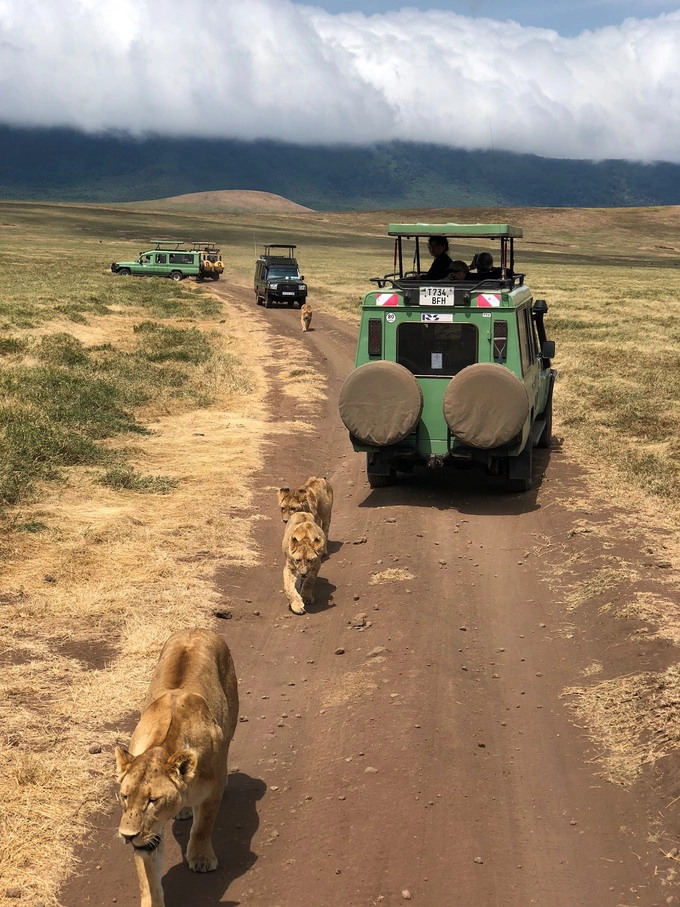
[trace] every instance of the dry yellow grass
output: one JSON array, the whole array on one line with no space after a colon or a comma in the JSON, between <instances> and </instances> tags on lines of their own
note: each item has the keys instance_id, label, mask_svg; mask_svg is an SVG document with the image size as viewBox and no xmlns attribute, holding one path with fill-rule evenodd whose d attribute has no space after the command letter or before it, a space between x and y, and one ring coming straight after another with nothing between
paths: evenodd
<instances>
[{"instance_id":1,"label":"dry yellow grass","mask_svg":"<svg viewBox=\"0 0 680 907\"><path fill-rule=\"evenodd\" d=\"M680 646L680 603L676 597L672 597L675 590L671 589L667 598L655 593L643 591L636 592L631 599L615 605L612 609L617 617L624 619L635 619L645 622L651 629L645 632L648 639L659 638L669 640L673 645Z\"/></svg>"},{"instance_id":2,"label":"dry yellow grass","mask_svg":"<svg viewBox=\"0 0 680 907\"><path fill-rule=\"evenodd\" d=\"M169 475L181 480L174 494L164 496L114 492L96 484L86 470L72 470L65 487L44 489L37 505L21 508L16 517L21 520L37 519L53 528L49 534L13 536L13 549L4 569L0 652L3 668L0 714L0 771L4 777L0 872L4 887L21 889L24 899L56 904L56 892L73 867L74 848L86 831L91 815L106 802L111 782L110 749L141 702L150 668L170 628L211 625L213 609L226 605L213 585L214 566L228 562L251 564L259 557L252 536L253 521L249 477L259 468L268 431L263 366L270 360L269 344L265 335L231 318L225 345L247 342L250 351L249 396L221 393L210 409L157 418L151 425L154 434L135 440L136 454L146 473ZM219 369L204 377L220 390ZM97 335L97 324L87 327L90 336ZM103 753L89 753L91 746L102 747ZM223 331L218 323L206 326Z\"/></svg>"},{"instance_id":3,"label":"dry yellow grass","mask_svg":"<svg viewBox=\"0 0 680 907\"><path fill-rule=\"evenodd\" d=\"M415 577L408 569L402 568L389 568L389 569L373 574L369 582L372 586L392 582L400 582L409 580Z\"/></svg>"},{"instance_id":4,"label":"dry yellow grass","mask_svg":"<svg viewBox=\"0 0 680 907\"><path fill-rule=\"evenodd\" d=\"M680 747L680 722L678 718L680 694L680 668L674 666L662 673L645 672L597 683L587 687L574 687L565 691L565 696L574 697L570 702L576 722L587 728L596 749L595 760L603 766L603 773L608 780L626 786L632 784L645 766L665 757Z\"/></svg>"}]
</instances>

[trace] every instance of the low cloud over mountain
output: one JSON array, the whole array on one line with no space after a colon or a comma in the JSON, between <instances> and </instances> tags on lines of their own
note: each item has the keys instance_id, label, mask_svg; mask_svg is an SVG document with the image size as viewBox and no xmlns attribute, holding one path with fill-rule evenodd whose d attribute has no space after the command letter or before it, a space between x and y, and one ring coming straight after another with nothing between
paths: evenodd
<instances>
[{"instance_id":1,"label":"low cloud over mountain","mask_svg":"<svg viewBox=\"0 0 680 907\"><path fill-rule=\"evenodd\" d=\"M404 10L370 16L359 13L336 14L279 0L103 0L4 0L0 5L0 123L17 126L68 126L91 132L122 130L132 134L278 140L303 144L334 143L364 144L394 140L417 141L467 149L500 149L563 158L680 161L680 70L676 62L680 39L680 11L649 19L628 19L620 25L565 38L550 30L524 27L510 21L473 18L442 11Z\"/></svg>"}]
</instances>

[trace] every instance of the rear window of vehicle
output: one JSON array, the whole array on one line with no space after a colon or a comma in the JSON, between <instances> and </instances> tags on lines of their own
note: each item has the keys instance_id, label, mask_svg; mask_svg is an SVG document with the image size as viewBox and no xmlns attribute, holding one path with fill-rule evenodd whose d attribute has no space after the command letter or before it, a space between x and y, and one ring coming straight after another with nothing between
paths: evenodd
<instances>
[{"instance_id":1,"label":"rear window of vehicle","mask_svg":"<svg viewBox=\"0 0 680 907\"><path fill-rule=\"evenodd\" d=\"M477 361L478 337L477 327L471 324L428 323L403 323L398 326L397 335L397 361L415 375L424 376L450 377Z\"/></svg>"},{"instance_id":2,"label":"rear window of vehicle","mask_svg":"<svg viewBox=\"0 0 680 907\"><path fill-rule=\"evenodd\" d=\"M191 253L184 253L178 252L176 253L170 253L169 258L170 263L175 264L194 264L194 255Z\"/></svg>"}]
</instances>

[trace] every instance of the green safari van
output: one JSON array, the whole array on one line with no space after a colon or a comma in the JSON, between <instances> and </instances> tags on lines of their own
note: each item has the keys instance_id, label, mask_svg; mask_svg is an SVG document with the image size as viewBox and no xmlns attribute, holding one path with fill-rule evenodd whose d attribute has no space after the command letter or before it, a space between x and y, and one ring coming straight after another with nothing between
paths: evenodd
<instances>
[{"instance_id":1,"label":"green safari van","mask_svg":"<svg viewBox=\"0 0 680 907\"><path fill-rule=\"evenodd\" d=\"M533 448L551 445L553 389L557 372L551 367L555 343L546 339L544 320L548 308L544 300L534 300L523 274L515 270L514 241L522 236L522 229L508 224L390 224L387 235L394 237L393 272L371 280L377 285L364 296L354 369L342 386L338 407L355 451L366 454L368 483L374 488L392 484L399 472L410 473L417 467L448 467L478 465L492 474L504 474L509 491L526 491L532 486ZM426 245L439 248L455 241L465 249L468 255L449 253L461 266L473 248L486 250L473 258L496 263L496 268L458 271L434 279L427 276Z\"/></svg>"},{"instance_id":2,"label":"green safari van","mask_svg":"<svg viewBox=\"0 0 680 907\"><path fill-rule=\"evenodd\" d=\"M111 271L122 276L145 276L168 277L176 281L180 281L188 277L193 277L199 280L206 276L203 247L187 248L185 243L164 240L152 241L156 243L154 249L139 253L139 257L133 261L125 262L112 262ZM209 276L215 273L211 270ZM216 254L219 258L219 249Z\"/></svg>"}]
</instances>

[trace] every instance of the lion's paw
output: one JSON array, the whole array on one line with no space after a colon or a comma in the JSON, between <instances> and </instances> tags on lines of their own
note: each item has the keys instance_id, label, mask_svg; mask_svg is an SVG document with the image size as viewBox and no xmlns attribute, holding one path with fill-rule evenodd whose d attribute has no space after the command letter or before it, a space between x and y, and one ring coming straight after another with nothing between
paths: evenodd
<instances>
[{"instance_id":1,"label":"lion's paw","mask_svg":"<svg viewBox=\"0 0 680 907\"><path fill-rule=\"evenodd\" d=\"M180 821L186 820L192 818L193 812L191 807L185 807L178 812L175 816L175 820Z\"/></svg>"},{"instance_id":2,"label":"lion's paw","mask_svg":"<svg viewBox=\"0 0 680 907\"><path fill-rule=\"evenodd\" d=\"M301 599L299 603L295 602L290 602L289 607L292 612L299 615L306 614L304 604Z\"/></svg>"},{"instance_id":3,"label":"lion's paw","mask_svg":"<svg viewBox=\"0 0 680 907\"><path fill-rule=\"evenodd\" d=\"M195 872L210 872L216 870L218 866L218 861L214 854L199 854L191 858L187 857L187 861L190 869Z\"/></svg>"}]
</instances>

